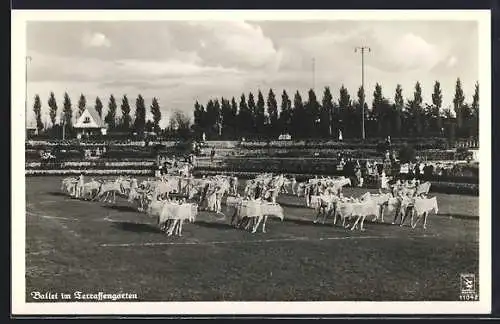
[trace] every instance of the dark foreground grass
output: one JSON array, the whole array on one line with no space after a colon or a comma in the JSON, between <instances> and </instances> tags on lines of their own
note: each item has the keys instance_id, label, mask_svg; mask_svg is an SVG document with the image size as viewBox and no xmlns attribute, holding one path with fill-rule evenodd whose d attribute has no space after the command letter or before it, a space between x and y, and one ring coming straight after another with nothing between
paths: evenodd
<instances>
[{"instance_id":1,"label":"dark foreground grass","mask_svg":"<svg viewBox=\"0 0 500 324\"><path fill-rule=\"evenodd\" d=\"M283 197L281 201L285 209L286 221L268 220L268 233L252 234L231 228L225 218L202 212L195 224L185 224L182 238L168 238L157 229L152 219L134 211L122 200L113 206L102 203L73 200L59 194L60 177L27 178L26 287L27 301L34 301L29 294L34 291L44 292L135 293L141 301L387 301L459 300L459 273L478 273L478 197L446 195L437 195L441 216L430 216L427 230L381 224L366 223L366 232L352 232L330 225L312 225L313 211L301 207L301 201L294 197ZM360 195L359 189L347 189L346 194Z\"/></svg>"}]
</instances>

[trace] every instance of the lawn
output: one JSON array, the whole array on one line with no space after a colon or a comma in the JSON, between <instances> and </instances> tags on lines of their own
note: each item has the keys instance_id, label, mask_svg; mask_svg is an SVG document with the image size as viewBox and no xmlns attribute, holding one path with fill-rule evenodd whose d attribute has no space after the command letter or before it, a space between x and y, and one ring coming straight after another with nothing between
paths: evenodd
<instances>
[{"instance_id":1,"label":"lawn","mask_svg":"<svg viewBox=\"0 0 500 324\"><path fill-rule=\"evenodd\" d=\"M439 215L429 217L427 230L365 222L366 232L349 231L331 224L321 225L311 223L315 212L302 206L303 202L295 197L285 196L279 199L285 209L285 221L270 219L268 223L268 233L253 234L232 228L222 216L201 212L195 224L185 224L182 237L168 238L156 228L154 220L133 210L122 199L115 205L75 200L60 194L60 177L27 177L26 250L26 295L28 303L33 300L29 294L33 291L47 292L136 293L141 301L388 301L459 300L459 277L461 273L478 273L478 197L438 194ZM345 195L360 195L364 190L346 188Z\"/></svg>"}]
</instances>

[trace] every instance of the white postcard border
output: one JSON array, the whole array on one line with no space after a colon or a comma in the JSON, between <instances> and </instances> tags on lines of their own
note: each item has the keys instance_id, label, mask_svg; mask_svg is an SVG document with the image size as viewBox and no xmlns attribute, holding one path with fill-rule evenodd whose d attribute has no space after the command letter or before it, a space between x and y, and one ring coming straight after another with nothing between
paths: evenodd
<instances>
[{"instance_id":1,"label":"white postcard border","mask_svg":"<svg viewBox=\"0 0 500 324\"><path fill-rule=\"evenodd\" d=\"M11 105L12 164L12 229L12 287L12 314L18 315L31 314L35 315L102 314L168 315L173 314L195 315L226 314L278 314L282 315L303 314L443 314L452 313L456 314L489 313L491 308L491 135L491 80L491 15L489 10L442 10L438 11L410 10L394 10L388 11L376 10L348 10L336 11L330 10L274 11L230 11L194 10L190 11L112 10L94 11L90 10L26 11L12 10L11 15L12 94ZM481 86L480 103L480 153L480 218L479 281L480 301L476 302L169 302L59 303L26 303L25 298L25 190L25 163L24 144L25 128L18 127L25 124L24 99L24 83L26 43L26 22L32 20L44 21L63 20L272 20L478 20L479 44L479 82Z\"/></svg>"}]
</instances>

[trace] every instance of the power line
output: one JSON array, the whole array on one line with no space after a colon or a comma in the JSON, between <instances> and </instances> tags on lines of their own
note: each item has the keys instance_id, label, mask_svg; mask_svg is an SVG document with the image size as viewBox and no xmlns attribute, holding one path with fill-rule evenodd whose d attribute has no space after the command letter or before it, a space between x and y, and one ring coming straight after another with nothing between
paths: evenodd
<instances>
[{"instance_id":1,"label":"power line","mask_svg":"<svg viewBox=\"0 0 500 324\"><path fill-rule=\"evenodd\" d=\"M364 57L365 51L371 52L371 48L367 46L358 46L360 47L355 47L355 52L358 52L358 49L361 53L361 60L362 80L362 87L363 93L361 105L362 117L362 138L364 141L365 137L365 121L364 112L365 98L366 94L364 86Z\"/></svg>"}]
</instances>

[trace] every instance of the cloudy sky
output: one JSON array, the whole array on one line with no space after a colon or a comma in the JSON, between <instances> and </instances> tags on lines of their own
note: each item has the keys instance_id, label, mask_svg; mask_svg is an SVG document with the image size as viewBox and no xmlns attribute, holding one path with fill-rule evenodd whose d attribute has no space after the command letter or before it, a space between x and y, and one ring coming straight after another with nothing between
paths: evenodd
<instances>
[{"instance_id":1,"label":"cloudy sky","mask_svg":"<svg viewBox=\"0 0 500 324\"><path fill-rule=\"evenodd\" d=\"M194 100L204 104L211 98L238 96L261 89L266 95L270 87L280 95L284 88L291 95L298 90L306 100L307 90L313 86L312 60L315 60L315 90L320 99L325 86L330 86L337 101L339 87L344 84L354 98L361 81L361 56L353 51L357 45L371 46L371 52L365 56L365 84L369 104L376 81L381 84L384 96L393 99L395 86L401 83L405 97L411 97L416 82L421 81L425 100L430 102L434 80L440 80L443 89L444 107L451 105L456 78L461 78L467 100L471 101L474 85L478 78L478 29L476 21L338 21L121 21L29 22L27 28L27 54L33 58L28 68L28 100L31 108L35 94L41 95L43 112L48 113L47 101L50 91L54 92L61 108L64 91L69 93L75 110L79 95L83 93L92 105L98 95L106 107L110 94L114 94L120 104L122 95L126 94L131 102L133 115L136 95L142 94L149 106L153 97L158 97L164 115L163 126L167 123L168 114L174 110L181 110L191 115Z\"/></svg>"}]
</instances>

